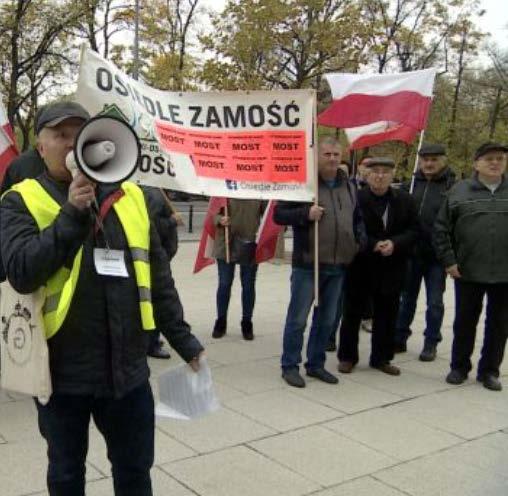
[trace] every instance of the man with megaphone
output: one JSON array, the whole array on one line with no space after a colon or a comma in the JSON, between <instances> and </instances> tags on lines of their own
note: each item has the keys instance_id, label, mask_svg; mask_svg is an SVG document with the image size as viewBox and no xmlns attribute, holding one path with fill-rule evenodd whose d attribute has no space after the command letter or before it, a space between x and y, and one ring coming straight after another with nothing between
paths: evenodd
<instances>
[{"instance_id":1,"label":"man with megaphone","mask_svg":"<svg viewBox=\"0 0 508 496\"><path fill-rule=\"evenodd\" d=\"M136 184L128 182L117 183L134 170L139 156L139 143L132 130L123 122L100 117L90 119L85 109L76 103L61 102L46 106L39 119L37 128L38 150L48 170L36 179L28 179L14 186L3 196L0 209L1 247L7 277L13 288L20 293L32 293L43 286L45 295L42 317L48 345L53 394L46 406L36 400L40 432L47 441L49 462L47 480L50 495L84 495L89 423L91 415L105 439L111 464L116 495L152 495L150 471L154 456L154 404L146 356L150 332L157 326L184 360L196 371L203 349L185 321L166 257L157 234L150 222L151 201ZM101 149L103 140L113 144L113 153ZM65 164L78 167L73 177Z\"/></svg>"}]
</instances>

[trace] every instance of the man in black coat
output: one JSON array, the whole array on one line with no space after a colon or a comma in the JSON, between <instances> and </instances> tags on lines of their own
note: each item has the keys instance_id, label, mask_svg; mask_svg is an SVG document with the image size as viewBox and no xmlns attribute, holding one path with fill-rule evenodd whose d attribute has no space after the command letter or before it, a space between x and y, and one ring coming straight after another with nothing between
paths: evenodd
<instances>
[{"instance_id":1,"label":"man in black coat","mask_svg":"<svg viewBox=\"0 0 508 496\"><path fill-rule=\"evenodd\" d=\"M412 198L407 192L394 189L390 187L393 180L395 164L390 158L371 158L367 166L370 170L367 176L368 187L362 189L358 194L358 200L366 229L368 241L366 250L358 254L349 268L346 283L343 317L340 332L338 356L339 362L339 372L350 373L359 360L358 349L359 330L363 305L366 299L371 298L373 305L373 324L371 342L370 366L390 375L400 375L400 369L390 363L393 357L395 325L398 309L400 292L403 284L406 264L419 231L417 212Z\"/></svg>"},{"instance_id":2,"label":"man in black coat","mask_svg":"<svg viewBox=\"0 0 508 496\"><path fill-rule=\"evenodd\" d=\"M146 356L151 328L157 326L182 358L196 371L203 348L185 321L167 259L156 230L147 217L154 207L146 196L132 183L110 187L94 184L79 172L74 179L65 166L65 160L88 113L78 104L61 102L47 107L40 117L38 129L38 150L45 162L48 171L35 180L27 180L5 194L1 203L1 248L7 276L14 289L21 293L30 293L44 286L50 291L49 282L60 288L61 276L68 274L65 289L46 299L43 311L48 344L53 394L46 406L36 400L39 428L48 445L48 465L47 482L50 495L84 495L89 424L91 416L104 437L112 467L115 495L152 496L150 472L154 456L154 404ZM112 249L123 253L117 278L104 269L111 259L100 255ZM39 229L37 208L44 213L57 211L56 217L44 228ZM100 208L108 204L114 208L102 209L102 223L97 222L89 207L96 197ZM56 311L65 316L58 326L45 318ZM140 247L127 238L127 228L143 241ZM120 204L123 199L125 195L122 217L114 204L115 199Z\"/></svg>"},{"instance_id":3,"label":"man in black coat","mask_svg":"<svg viewBox=\"0 0 508 496\"><path fill-rule=\"evenodd\" d=\"M475 151L474 177L459 182L451 189L438 215L435 226L434 239L438 258L447 272L455 281L455 318L453 326L453 341L451 363L451 370L445 380L451 384L460 384L465 381L472 367L471 358L474 349L477 326L483 305L483 300L486 295L486 315L483 345L476 378L488 389L498 391L503 387L498 378L508 334L508 183L506 175L508 147L498 143L485 143Z\"/></svg>"},{"instance_id":4,"label":"man in black coat","mask_svg":"<svg viewBox=\"0 0 508 496\"><path fill-rule=\"evenodd\" d=\"M436 356L438 343L442 340L441 329L444 313L443 295L445 290L446 276L444 269L437 259L432 243L432 234L436 217L448 191L455 182L455 173L447 166L444 146L439 144L424 144L419 151L419 168L415 175L412 194L417 207L421 228L421 233L408 264L407 276L401 298L396 327L396 337L395 352L405 352L407 348L406 343L411 333L410 327L413 321L422 280L425 282L427 307L426 312L426 326L424 332L424 345L419 357L420 361L433 361ZM409 184L405 184L402 188L410 190Z\"/></svg>"}]
</instances>

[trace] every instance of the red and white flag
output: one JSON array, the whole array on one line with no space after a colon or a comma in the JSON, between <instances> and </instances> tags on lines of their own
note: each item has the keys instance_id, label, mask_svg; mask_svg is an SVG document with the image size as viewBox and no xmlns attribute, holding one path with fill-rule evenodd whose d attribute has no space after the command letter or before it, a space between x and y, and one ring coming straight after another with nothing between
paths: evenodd
<instances>
[{"instance_id":1,"label":"red and white flag","mask_svg":"<svg viewBox=\"0 0 508 496\"><path fill-rule=\"evenodd\" d=\"M385 141L401 141L410 144L414 139L419 130L407 125L391 121L380 121L368 125L345 129L346 135L350 144L349 149L359 149L375 145Z\"/></svg>"},{"instance_id":2,"label":"red and white flag","mask_svg":"<svg viewBox=\"0 0 508 496\"><path fill-rule=\"evenodd\" d=\"M273 217L276 201L269 201L267 207L261 220L256 239L257 244L255 257L258 264L274 258L275 254L278 236L283 231L284 227L275 223Z\"/></svg>"},{"instance_id":3,"label":"red and white flag","mask_svg":"<svg viewBox=\"0 0 508 496\"><path fill-rule=\"evenodd\" d=\"M318 116L318 124L345 129L353 148L359 148L390 140L412 141L417 133L425 128L430 108L436 69L421 70L396 74L329 74L325 76L331 88L333 100L330 106Z\"/></svg>"},{"instance_id":4,"label":"red and white flag","mask_svg":"<svg viewBox=\"0 0 508 496\"><path fill-rule=\"evenodd\" d=\"M213 250L216 234L216 227L214 217L226 206L227 198L211 197L209 203L208 208L204 222L203 229L199 245L194 268L194 273L198 272L209 265L213 264L216 261L212 257Z\"/></svg>"},{"instance_id":5,"label":"red and white flag","mask_svg":"<svg viewBox=\"0 0 508 496\"><path fill-rule=\"evenodd\" d=\"M215 216L226 206L227 198L212 197L209 202L194 268L194 274L216 261L212 256L216 233ZM273 219L273 214L276 201L270 201L261 220L256 239L257 244L255 253L256 263L261 263L269 260L274 257L276 248L277 238L283 227L276 224Z\"/></svg>"},{"instance_id":6,"label":"red and white flag","mask_svg":"<svg viewBox=\"0 0 508 496\"><path fill-rule=\"evenodd\" d=\"M18 155L18 152L15 143L14 133L10 124L7 119L5 109L0 100L0 185L2 184L5 173L12 160Z\"/></svg>"}]
</instances>

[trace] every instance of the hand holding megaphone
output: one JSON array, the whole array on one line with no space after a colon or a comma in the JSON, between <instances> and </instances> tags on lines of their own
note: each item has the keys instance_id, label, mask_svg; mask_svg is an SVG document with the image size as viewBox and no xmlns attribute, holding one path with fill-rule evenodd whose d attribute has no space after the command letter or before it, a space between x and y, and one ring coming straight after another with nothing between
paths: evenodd
<instances>
[{"instance_id":1,"label":"hand holding megaphone","mask_svg":"<svg viewBox=\"0 0 508 496\"><path fill-rule=\"evenodd\" d=\"M69 203L79 210L84 210L90 207L93 201L95 203L95 189L96 185L80 172L76 170L76 172L73 176L73 180L69 186L68 199Z\"/></svg>"}]
</instances>

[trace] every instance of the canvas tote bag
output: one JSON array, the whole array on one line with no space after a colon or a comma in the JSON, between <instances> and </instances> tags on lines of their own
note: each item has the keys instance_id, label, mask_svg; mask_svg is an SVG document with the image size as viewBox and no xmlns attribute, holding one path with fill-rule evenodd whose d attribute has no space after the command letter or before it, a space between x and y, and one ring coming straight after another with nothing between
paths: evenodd
<instances>
[{"instance_id":1,"label":"canvas tote bag","mask_svg":"<svg viewBox=\"0 0 508 496\"><path fill-rule=\"evenodd\" d=\"M16 292L7 280L0 285L0 311L1 323L0 327L1 379L0 384L4 389L37 397L41 404L45 404L49 401L52 391L49 363L49 356L42 315L42 309L44 302L44 287L33 293L24 295Z\"/></svg>"}]
</instances>

